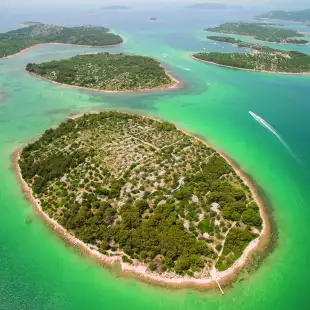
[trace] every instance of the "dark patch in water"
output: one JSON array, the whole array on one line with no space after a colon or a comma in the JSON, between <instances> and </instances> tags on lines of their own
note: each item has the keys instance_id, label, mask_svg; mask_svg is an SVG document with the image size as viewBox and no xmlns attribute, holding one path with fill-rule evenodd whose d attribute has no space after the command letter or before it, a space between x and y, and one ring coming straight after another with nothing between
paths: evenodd
<instances>
[{"instance_id":1,"label":"dark patch in water","mask_svg":"<svg viewBox=\"0 0 310 310\"><path fill-rule=\"evenodd\" d=\"M6 92L0 91L0 103L2 100L3 102L6 97L8 95L5 93Z\"/></svg>"},{"instance_id":2,"label":"dark patch in water","mask_svg":"<svg viewBox=\"0 0 310 310\"><path fill-rule=\"evenodd\" d=\"M45 111L45 115L49 115L48 116L50 115L61 114L70 114L68 113L72 110L71 109L61 108L57 109L49 110L46 112Z\"/></svg>"},{"instance_id":3,"label":"dark patch in water","mask_svg":"<svg viewBox=\"0 0 310 310\"><path fill-rule=\"evenodd\" d=\"M33 217L29 215L28 215L25 220L25 223L28 225L32 224L33 220Z\"/></svg>"}]
</instances>

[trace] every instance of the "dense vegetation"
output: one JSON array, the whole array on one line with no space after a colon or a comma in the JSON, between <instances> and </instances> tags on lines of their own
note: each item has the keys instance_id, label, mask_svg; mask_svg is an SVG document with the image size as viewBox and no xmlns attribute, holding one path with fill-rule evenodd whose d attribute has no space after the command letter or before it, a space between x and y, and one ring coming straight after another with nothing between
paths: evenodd
<instances>
[{"instance_id":1,"label":"dense vegetation","mask_svg":"<svg viewBox=\"0 0 310 310\"><path fill-rule=\"evenodd\" d=\"M241 48L248 48L253 50L254 51L258 51L266 53L283 53L286 57L286 52L285 52L281 50L272 48L267 46L256 44L251 43L236 39L231 37L221 36L208 36L207 39L214 41L225 43L227 43L235 45Z\"/></svg>"},{"instance_id":2,"label":"dense vegetation","mask_svg":"<svg viewBox=\"0 0 310 310\"><path fill-rule=\"evenodd\" d=\"M265 25L261 23L253 23L237 22L235 23L226 23L214 28L210 28L204 29L207 31L221 33L233 34L238 35L244 35L251 36L258 40L272 42L284 43L299 44L306 44L310 42L306 40L295 39L298 37L304 37L304 35L294 30L283 28L279 28L269 25Z\"/></svg>"},{"instance_id":3,"label":"dense vegetation","mask_svg":"<svg viewBox=\"0 0 310 310\"><path fill-rule=\"evenodd\" d=\"M218 52L204 53L198 53L193 55L194 58L201 60L210 62L221 65L229 66L241 69L248 69L260 71L295 73L310 73L310 57L309 55L294 51L287 52L260 45L252 44L231 38L227 37L208 37L209 39L227 43L236 44L240 47L244 47L252 49L252 53L222 53Z\"/></svg>"},{"instance_id":4,"label":"dense vegetation","mask_svg":"<svg viewBox=\"0 0 310 310\"><path fill-rule=\"evenodd\" d=\"M254 44L242 41L231 37L221 36L208 36L207 39L214 41L232 44L236 45L239 47L249 48L258 50L262 50L262 49L271 51L274 50L276 50L262 45Z\"/></svg>"},{"instance_id":5,"label":"dense vegetation","mask_svg":"<svg viewBox=\"0 0 310 310\"><path fill-rule=\"evenodd\" d=\"M118 256L128 263L143 263L148 265L149 270L158 272L168 276L176 273L199 277L210 275L209 271L216 263L221 270L229 267L240 255L251 240L257 238L257 232L263 227L258 207L249 189L226 161L213 149L196 139L180 131L172 124L138 116L115 112L104 112L97 114L85 115L74 120L68 120L55 129L46 130L40 139L23 148L19 162L23 179L31 186L34 196L38 199L44 211L62 225L73 235L108 256Z\"/></svg>"},{"instance_id":6,"label":"dense vegetation","mask_svg":"<svg viewBox=\"0 0 310 310\"><path fill-rule=\"evenodd\" d=\"M305 10L291 11L286 11L280 10L268 12L257 16L257 18L266 18L273 19L286 20L300 22L305 22L310 21L310 9L303 9Z\"/></svg>"},{"instance_id":7,"label":"dense vegetation","mask_svg":"<svg viewBox=\"0 0 310 310\"><path fill-rule=\"evenodd\" d=\"M24 49L40 43L52 43L50 42L82 45L102 46L118 44L123 42L121 37L112 33L109 33L109 29L102 27L87 26L75 27L70 28L33 22L30 22L30 26L0 34L0 58L3 57L14 54Z\"/></svg>"},{"instance_id":8,"label":"dense vegetation","mask_svg":"<svg viewBox=\"0 0 310 310\"><path fill-rule=\"evenodd\" d=\"M152 89L166 87L172 84L172 79L166 73L164 68L160 63L153 59L148 57L120 54L98 53L100 54L79 55L68 59L57 61L52 61L40 64L35 64L31 63L27 64L26 69L28 71L57 82L77 86L103 90L118 91L135 90Z\"/></svg>"}]
</instances>

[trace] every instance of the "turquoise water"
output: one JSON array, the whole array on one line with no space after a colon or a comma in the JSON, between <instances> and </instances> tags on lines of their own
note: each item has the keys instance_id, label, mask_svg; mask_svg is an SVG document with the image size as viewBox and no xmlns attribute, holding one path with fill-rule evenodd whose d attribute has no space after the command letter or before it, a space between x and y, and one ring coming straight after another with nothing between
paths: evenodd
<instances>
[{"instance_id":1,"label":"turquoise water","mask_svg":"<svg viewBox=\"0 0 310 310\"><path fill-rule=\"evenodd\" d=\"M12 13L1 19L0 30L13 29L18 21L29 19L72 25L84 23L94 23L107 24L128 39L127 43L121 47L106 49L95 49L66 46L48 45L35 48L17 57L0 61L0 91L6 94L0 103L0 309L199 309L306 309L309 300L308 283L310 272L308 261L310 246L307 240L310 230L310 195L309 190L310 142L310 76L283 76L237 71L204 64L192 60L187 56L191 51L222 50L221 46L216 46L209 42L201 42L204 35L199 29L226 21L250 18L251 12L207 14L198 11L189 15L187 11L149 12L141 11L108 13L100 12L94 16L77 11L69 15L36 12L26 15L22 12ZM11 168L10 156L12 152L50 127L58 124L71 113L110 108L126 110L157 116L176 123L180 126L202 136L218 149L229 155L247 173L252 177L263 192L277 226L277 241L275 249L263 262L260 268L244 281L235 283L222 297L218 291L199 292L187 289L171 290L142 283L137 280L121 277L116 272L110 272L66 245L46 227L23 196ZM27 62L37 62L68 57L80 53L99 51L130 52L154 57L165 63L176 77L184 81L184 89L160 93L106 95L55 86L27 75L23 68ZM298 158L294 158L276 136L262 126L250 115L249 111L256 113L274 128ZM151 23L146 20L155 14L159 19L158 23ZM304 52L310 53L310 46L305 46ZM225 44L225 50L234 50Z\"/></svg>"}]
</instances>

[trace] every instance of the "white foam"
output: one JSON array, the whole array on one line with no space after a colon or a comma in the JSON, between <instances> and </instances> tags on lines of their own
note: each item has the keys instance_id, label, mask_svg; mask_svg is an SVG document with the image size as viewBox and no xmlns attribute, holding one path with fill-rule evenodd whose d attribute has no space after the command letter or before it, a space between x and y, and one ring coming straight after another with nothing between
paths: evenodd
<instances>
[{"instance_id":1,"label":"white foam","mask_svg":"<svg viewBox=\"0 0 310 310\"><path fill-rule=\"evenodd\" d=\"M288 144L287 144L276 130L262 118L253 112L249 110L249 114L260 124L264 127L270 132L275 135L278 139L283 145L287 150L300 165L301 163L301 161L299 159L291 149Z\"/></svg>"}]
</instances>

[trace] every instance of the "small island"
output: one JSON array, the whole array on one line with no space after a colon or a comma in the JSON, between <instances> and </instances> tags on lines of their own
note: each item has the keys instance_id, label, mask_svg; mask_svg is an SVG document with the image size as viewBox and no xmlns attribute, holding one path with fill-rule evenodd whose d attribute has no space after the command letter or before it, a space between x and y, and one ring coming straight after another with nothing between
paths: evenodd
<instances>
[{"instance_id":1,"label":"small island","mask_svg":"<svg viewBox=\"0 0 310 310\"><path fill-rule=\"evenodd\" d=\"M71 58L57 61L52 61L39 64L30 63L26 65L26 70L32 74L39 76L60 84L90 89L100 91L118 92L129 91L161 90L179 87L179 82L171 76L159 62L151 58L142 56L119 54L100 53L96 54L79 55Z\"/></svg>"},{"instance_id":2,"label":"small island","mask_svg":"<svg viewBox=\"0 0 310 310\"><path fill-rule=\"evenodd\" d=\"M128 271L153 282L173 285L192 284L201 285L210 284L235 274L245 263L267 233L266 219L263 207L250 182L221 155L201 140L176 128L174 124L132 114L109 111L70 118L54 129L49 129L36 141L27 145L16 157L16 167L25 191L40 213L56 230L69 240L107 264L120 263L123 271Z\"/></svg>"},{"instance_id":3,"label":"small island","mask_svg":"<svg viewBox=\"0 0 310 310\"><path fill-rule=\"evenodd\" d=\"M280 10L272 11L256 16L257 19L268 19L283 20L299 22L309 22L310 20L310 9L305 9L303 10L292 11L288 11Z\"/></svg>"},{"instance_id":4,"label":"small island","mask_svg":"<svg viewBox=\"0 0 310 310\"><path fill-rule=\"evenodd\" d=\"M106 46L111 46L119 44L123 42L123 39L118 35L109 32L108 28L94 26L64 27L53 25L49 25L37 22L26 22L26 27L0 34L0 58L6 57L12 55L16 55L25 50L36 45L46 43L59 43L77 45L95 46L99 47Z\"/></svg>"},{"instance_id":5,"label":"small island","mask_svg":"<svg viewBox=\"0 0 310 310\"><path fill-rule=\"evenodd\" d=\"M264 46L241 41L230 37L210 36L208 39L220 42L230 43L238 46L251 49L251 53L229 53L213 52L207 53L205 52L193 54L191 58L204 62L236 69L273 73L290 74L310 74L310 56L306 54L295 51L284 51Z\"/></svg>"},{"instance_id":6,"label":"small island","mask_svg":"<svg viewBox=\"0 0 310 310\"><path fill-rule=\"evenodd\" d=\"M148 20L150 21L157 21L157 18L153 17Z\"/></svg>"},{"instance_id":7,"label":"small island","mask_svg":"<svg viewBox=\"0 0 310 310\"><path fill-rule=\"evenodd\" d=\"M297 37L305 37L303 34L291 29L281 28L276 27L262 23L255 23L237 22L235 23L226 23L216 27L204 29L205 31L235 35L250 36L257 40L269 42L288 44L308 44L309 40L297 39Z\"/></svg>"},{"instance_id":8,"label":"small island","mask_svg":"<svg viewBox=\"0 0 310 310\"><path fill-rule=\"evenodd\" d=\"M277 51L282 51L270 47L257 44L250 43L240 40L236 39L232 37L220 36L207 36L207 39L213 41L222 43L226 43L234 45L241 48L249 48L253 50L266 51L264 52L270 51L268 52Z\"/></svg>"}]
</instances>

